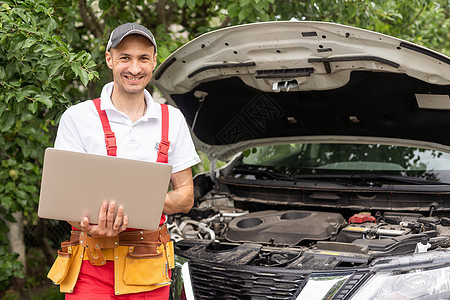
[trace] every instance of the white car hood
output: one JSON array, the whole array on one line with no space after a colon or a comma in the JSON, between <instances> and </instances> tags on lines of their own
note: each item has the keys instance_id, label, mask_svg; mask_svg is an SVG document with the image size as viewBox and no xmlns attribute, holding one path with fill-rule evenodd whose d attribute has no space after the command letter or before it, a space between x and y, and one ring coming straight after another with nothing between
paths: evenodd
<instances>
[{"instance_id":1,"label":"white car hood","mask_svg":"<svg viewBox=\"0 0 450 300\"><path fill-rule=\"evenodd\" d=\"M182 110L191 129L197 148L218 159L226 159L238 151L257 145L287 142L356 142L413 145L450 151L450 134L445 133L450 126L450 58L431 50L396 38L365 30L331 23L294 21L258 23L225 28L202 35L177 50L162 63L155 72L152 82L162 93L169 103Z\"/></svg>"}]
</instances>

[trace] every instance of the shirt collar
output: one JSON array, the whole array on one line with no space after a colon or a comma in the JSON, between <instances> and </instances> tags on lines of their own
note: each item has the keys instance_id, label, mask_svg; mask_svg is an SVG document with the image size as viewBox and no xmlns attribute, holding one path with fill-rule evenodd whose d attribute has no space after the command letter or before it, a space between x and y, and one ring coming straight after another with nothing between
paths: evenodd
<instances>
[{"instance_id":1,"label":"shirt collar","mask_svg":"<svg viewBox=\"0 0 450 300\"><path fill-rule=\"evenodd\" d=\"M160 110L157 103L153 99L149 92L144 88L144 97L147 104L147 109L145 114L143 118L145 119L154 118L159 118L161 117L159 112ZM117 111L111 100L111 95L113 90L114 82L108 82L103 88L101 94L101 110L113 110Z\"/></svg>"}]
</instances>

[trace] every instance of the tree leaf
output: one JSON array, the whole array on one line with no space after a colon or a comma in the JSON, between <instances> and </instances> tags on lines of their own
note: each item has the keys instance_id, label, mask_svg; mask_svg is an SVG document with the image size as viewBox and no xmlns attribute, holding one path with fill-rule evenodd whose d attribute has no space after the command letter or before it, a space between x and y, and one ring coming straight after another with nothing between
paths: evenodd
<instances>
[{"instance_id":1,"label":"tree leaf","mask_svg":"<svg viewBox=\"0 0 450 300\"><path fill-rule=\"evenodd\" d=\"M241 7L247 6L250 2L250 0L239 0L239 3Z\"/></svg>"},{"instance_id":2,"label":"tree leaf","mask_svg":"<svg viewBox=\"0 0 450 300\"><path fill-rule=\"evenodd\" d=\"M11 181L10 181L6 183L5 188L5 192L8 193L14 190L15 188L15 183Z\"/></svg>"},{"instance_id":3,"label":"tree leaf","mask_svg":"<svg viewBox=\"0 0 450 300\"><path fill-rule=\"evenodd\" d=\"M55 20L53 18L49 17L46 22L46 24L45 28L47 32L51 32L52 31L56 28L57 28L57 24Z\"/></svg>"},{"instance_id":4,"label":"tree leaf","mask_svg":"<svg viewBox=\"0 0 450 300\"><path fill-rule=\"evenodd\" d=\"M6 74L5 70L3 66L0 66L0 80L3 80L5 78L5 74Z\"/></svg>"},{"instance_id":5,"label":"tree leaf","mask_svg":"<svg viewBox=\"0 0 450 300\"><path fill-rule=\"evenodd\" d=\"M75 61L71 63L71 68L73 72L74 72L76 76L80 77L81 68L81 64L79 62Z\"/></svg>"},{"instance_id":6,"label":"tree leaf","mask_svg":"<svg viewBox=\"0 0 450 300\"><path fill-rule=\"evenodd\" d=\"M239 6L235 3L233 3L229 5L227 9L228 9L228 14L230 17L234 17L238 15L239 13Z\"/></svg>"},{"instance_id":7,"label":"tree leaf","mask_svg":"<svg viewBox=\"0 0 450 300\"><path fill-rule=\"evenodd\" d=\"M36 43L36 39L29 37L31 38L27 38L22 46L22 49L28 48L35 44Z\"/></svg>"},{"instance_id":8,"label":"tree leaf","mask_svg":"<svg viewBox=\"0 0 450 300\"><path fill-rule=\"evenodd\" d=\"M31 102L33 103L29 103L27 106L28 110L32 112L33 114L36 113L36 112L38 108L38 103L36 102Z\"/></svg>"},{"instance_id":9,"label":"tree leaf","mask_svg":"<svg viewBox=\"0 0 450 300\"><path fill-rule=\"evenodd\" d=\"M108 9L110 7L111 3L109 0L100 0L99 3L99 8L104 11Z\"/></svg>"},{"instance_id":10,"label":"tree leaf","mask_svg":"<svg viewBox=\"0 0 450 300\"><path fill-rule=\"evenodd\" d=\"M239 20L242 21L246 19L249 13L249 10L246 8L241 8L241 9L238 16Z\"/></svg>"},{"instance_id":11,"label":"tree leaf","mask_svg":"<svg viewBox=\"0 0 450 300\"><path fill-rule=\"evenodd\" d=\"M88 84L90 79L89 76L89 75L86 70L82 69L81 68L79 75L80 78L84 86L88 86L86 85Z\"/></svg>"},{"instance_id":12,"label":"tree leaf","mask_svg":"<svg viewBox=\"0 0 450 300\"><path fill-rule=\"evenodd\" d=\"M48 108L51 108L53 104L53 103L50 96L45 94L39 94L35 97L37 101L43 104Z\"/></svg>"},{"instance_id":13,"label":"tree leaf","mask_svg":"<svg viewBox=\"0 0 450 300\"><path fill-rule=\"evenodd\" d=\"M1 117L3 113L7 108L8 107L6 103L2 102L0 102L0 117Z\"/></svg>"},{"instance_id":14,"label":"tree leaf","mask_svg":"<svg viewBox=\"0 0 450 300\"><path fill-rule=\"evenodd\" d=\"M11 15L13 16L15 14L19 16L25 23L28 23L29 21L29 19L25 13L25 10L21 8L13 8L11 11Z\"/></svg>"},{"instance_id":15,"label":"tree leaf","mask_svg":"<svg viewBox=\"0 0 450 300\"><path fill-rule=\"evenodd\" d=\"M36 86L32 85L28 85L24 86L21 90L22 92L28 94L26 95L30 95L35 94L40 92L40 91Z\"/></svg>"},{"instance_id":16,"label":"tree leaf","mask_svg":"<svg viewBox=\"0 0 450 300\"><path fill-rule=\"evenodd\" d=\"M24 98L25 100L26 94L22 93L21 91L17 91L15 94L16 101L19 102L23 101Z\"/></svg>"},{"instance_id":17,"label":"tree leaf","mask_svg":"<svg viewBox=\"0 0 450 300\"><path fill-rule=\"evenodd\" d=\"M64 61L62 60L53 60L49 65L47 69L48 76L50 77L54 75L58 70L60 66L64 64Z\"/></svg>"},{"instance_id":18,"label":"tree leaf","mask_svg":"<svg viewBox=\"0 0 450 300\"><path fill-rule=\"evenodd\" d=\"M23 189L24 190L29 193L32 194L32 193L36 193L38 191L36 187L33 185L26 185L28 186L24 186Z\"/></svg>"},{"instance_id":19,"label":"tree leaf","mask_svg":"<svg viewBox=\"0 0 450 300\"><path fill-rule=\"evenodd\" d=\"M14 123L15 121L15 117L13 113L12 112L8 112L6 120L5 118L2 125L0 128L2 132L4 132L10 129Z\"/></svg>"},{"instance_id":20,"label":"tree leaf","mask_svg":"<svg viewBox=\"0 0 450 300\"><path fill-rule=\"evenodd\" d=\"M9 210L13 204L12 198L8 196L6 196L1 198L1 204L5 209Z\"/></svg>"},{"instance_id":21,"label":"tree leaf","mask_svg":"<svg viewBox=\"0 0 450 300\"><path fill-rule=\"evenodd\" d=\"M196 0L187 0L187 4L188 8L192 10L194 9L196 4Z\"/></svg>"},{"instance_id":22,"label":"tree leaf","mask_svg":"<svg viewBox=\"0 0 450 300\"><path fill-rule=\"evenodd\" d=\"M19 189L16 189L14 192L14 193L16 196L17 197L20 199L27 199L28 196L26 192Z\"/></svg>"}]
</instances>

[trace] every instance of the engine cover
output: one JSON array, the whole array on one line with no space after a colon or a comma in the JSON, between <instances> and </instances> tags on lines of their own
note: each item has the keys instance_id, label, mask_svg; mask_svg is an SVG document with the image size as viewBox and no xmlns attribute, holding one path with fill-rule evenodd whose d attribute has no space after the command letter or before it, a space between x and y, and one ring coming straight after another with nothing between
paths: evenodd
<instances>
[{"instance_id":1,"label":"engine cover","mask_svg":"<svg viewBox=\"0 0 450 300\"><path fill-rule=\"evenodd\" d=\"M247 242L269 244L280 244L292 246L296 245L302 241L307 240L316 241L329 239L333 233L337 235L338 229L345 225L345 220L341 214L315 211L303 211L299 210L277 211L264 211L252 213L243 216L237 217L230 222L226 237L229 241L236 242Z\"/></svg>"}]
</instances>

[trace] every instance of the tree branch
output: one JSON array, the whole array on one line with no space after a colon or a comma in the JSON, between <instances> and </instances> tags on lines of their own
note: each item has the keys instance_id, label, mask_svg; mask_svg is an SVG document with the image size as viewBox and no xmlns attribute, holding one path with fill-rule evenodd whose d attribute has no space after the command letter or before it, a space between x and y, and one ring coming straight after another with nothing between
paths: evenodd
<instances>
[{"instance_id":1,"label":"tree branch","mask_svg":"<svg viewBox=\"0 0 450 300\"><path fill-rule=\"evenodd\" d=\"M222 22L220 26L220 28L222 28L227 27L231 19L228 15L226 17Z\"/></svg>"},{"instance_id":2,"label":"tree branch","mask_svg":"<svg viewBox=\"0 0 450 300\"><path fill-rule=\"evenodd\" d=\"M140 13L138 14L142 17L143 25L148 28L151 29L153 24L152 20L152 16L151 11L148 6L149 5L143 5L141 10L139 7L135 7L134 9L135 9Z\"/></svg>"},{"instance_id":3,"label":"tree branch","mask_svg":"<svg viewBox=\"0 0 450 300\"><path fill-rule=\"evenodd\" d=\"M167 23L166 16L166 12L165 7L167 3L166 0L159 0L156 5L157 23L158 24L165 24L163 25L167 28L169 24Z\"/></svg>"},{"instance_id":4,"label":"tree branch","mask_svg":"<svg viewBox=\"0 0 450 300\"><path fill-rule=\"evenodd\" d=\"M100 25L91 9L92 8L87 7L86 2L86 0L79 0L78 4L80 12L80 14L87 29L92 32L93 35L97 38L102 38L103 36L103 30L101 25Z\"/></svg>"},{"instance_id":5,"label":"tree branch","mask_svg":"<svg viewBox=\"0 0 450 300\"><path fill-rule=\"evenodd\" d=\"M421 9L414 18L414 19L405 26L403 26L404 29L408 28L410 26L414 23L416 22L416 21L423 12L425 8L426 4L423 4Z\"/></svg>"}]
</instances>

